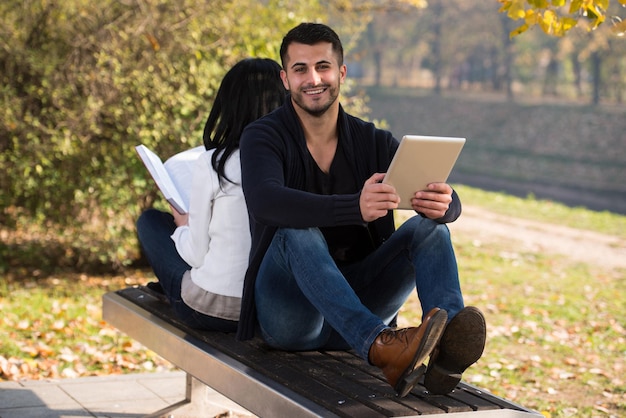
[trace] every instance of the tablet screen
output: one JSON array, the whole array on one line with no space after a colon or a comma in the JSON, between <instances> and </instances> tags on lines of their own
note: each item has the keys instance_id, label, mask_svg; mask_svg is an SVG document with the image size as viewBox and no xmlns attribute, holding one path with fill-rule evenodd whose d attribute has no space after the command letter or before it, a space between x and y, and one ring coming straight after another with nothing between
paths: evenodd
<instances>
[{"instance_id":1,"label":"tablet screen","mask_svg":"<svg viewBox=\"0 0 626 418\"><path fill-rule=\"evenodd\" d=\"M430 182L446 182L459 155L467 139L456 137L443 137L412 135L406 135L402 139L395 155L383 180L384 183L394 186L401 199L399 209L411 209L411 199L417 191L425 190Z\"/></svg>"}]
</instances>

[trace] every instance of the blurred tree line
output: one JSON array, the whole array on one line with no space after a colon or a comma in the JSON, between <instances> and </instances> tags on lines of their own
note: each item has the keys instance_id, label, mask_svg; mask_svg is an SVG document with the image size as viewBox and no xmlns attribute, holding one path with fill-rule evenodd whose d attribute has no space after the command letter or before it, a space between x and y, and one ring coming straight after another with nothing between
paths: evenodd
<instances>
[{"instance_id":1,"label":"blurred tree line","mask_svg":"<svg viewBox=\"0 0 626 418\"><path fill-rule=\"evenodd\" d=\"M568 29L567 33L546 35L544 26L537 24L525 31L522 36L514 36L521 23L498 11L501 1L465 0L451 3L443 0L428 0L428 7L405 10L378 10L373 16L351 57L363 70L361 82L381 86L414 86L431 88L437 94L446 89L472 90L505 93L511 101L517 96L559 97L592 103L623 103L626 84L626 39L620 14L624 14L623 0L595 1L607 5L605 15L609 21L600 24L581 15L578 27ZM526 2L549 5L557 2ZM523 4L526 0L511 0Z\"/></svg>"},{"instance_id":2,"label":"blurred tree line","mask_svg":"<svg viewBox=\"0 0 626 418\"><path fill-rule=\"evenodd\" d=\"M345 43L349 83L363 82L368 77L379 85L408 85L426 74L435 93L452 88L506 91L512 97L515 83L525 87L538 78L543 79L546 94L559 94L562 85L574 85L582 97L586 80L597 76L599 96L621 101L625 40L617 41L598 31L556 39L530 31L512 41L508 35L511 23L498 11L498 1L467 0L450 5L442 0L392 0L388 1L350 0L101 0L97 2L86 0L5 0L0 3L0 171L0 272L22 265L47 270L63 266L81 270L120 269L140 259L134 223L141 211L153 205L164 207L164 203L133 148L141 142L164 158L201 143L203 126L221 77L236 61L253 55L279 59L278 50L285 31L303 21L317 20L334 26ZM366 99L348 83L342 102L355 114L367 116Z\"/></svg>"}]
</instances>

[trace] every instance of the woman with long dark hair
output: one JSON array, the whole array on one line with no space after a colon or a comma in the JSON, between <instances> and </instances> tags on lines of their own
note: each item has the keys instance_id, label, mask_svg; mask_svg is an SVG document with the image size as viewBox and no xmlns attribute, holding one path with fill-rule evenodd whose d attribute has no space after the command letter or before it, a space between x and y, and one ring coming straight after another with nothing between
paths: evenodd
<instances>
[{"instance_id":1,"label":"woman with long dark hair","mask_svg":"<svg viewBox=\"0 0 626 418\"><path fill-rule=\"evenodd\" d=\"M138 237L146 256L166 296L179 319L193 328L230 332L235 331L239 317L244 276L248 265L250 238L248 214L242 191L239 152L239 138L246 125L277 108L284 102L286 93L280 78L280 66L272 59L250 58L239 62L224 76L205 126L203 138L206 151L199 156L194 167L188 214L180 214L172 207L172 213L151 209L144 212L137 221Z\"/></svg>"}]
</instances>

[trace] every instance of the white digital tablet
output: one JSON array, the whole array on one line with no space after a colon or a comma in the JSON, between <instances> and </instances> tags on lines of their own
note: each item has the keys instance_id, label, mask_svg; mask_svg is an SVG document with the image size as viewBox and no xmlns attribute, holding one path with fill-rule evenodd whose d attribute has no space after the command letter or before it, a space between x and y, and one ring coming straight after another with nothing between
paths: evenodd
<instances>
[{"instance_id":1,"label":"white digital tablet","mask_svg":"<svg viewBox=\"0 0 626 418\"><path fill-rule=\"evenodd\" d=\"M446 182L465 143L466 138L407 135L402 138L394 157L383 180L384 183L394 186L401 199L398 209L411 209L411 199L417 191L425 190L430 182Z\"/></svg>"}]
</instances>

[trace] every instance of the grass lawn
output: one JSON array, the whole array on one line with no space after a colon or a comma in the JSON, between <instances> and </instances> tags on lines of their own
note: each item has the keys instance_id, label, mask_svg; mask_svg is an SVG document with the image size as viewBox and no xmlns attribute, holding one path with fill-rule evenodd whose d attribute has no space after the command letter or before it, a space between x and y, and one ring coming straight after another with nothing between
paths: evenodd
<instances>
[{"instance_id":1,"label":"grass lawn","mask_svg":"<svg viewBox=\"0 0 626 418\"><path fill-rule=\"evenodd\" d=\"M626 272L583 263L564 256L555 256L522 249L513 239L482 244L471 235L459 233L453 236L467 305L479 306L486 314L488 325L488 340L484 357L463 376L467 381L551 417L588 416L606 417L626 415L626 383L624 379L626 362ZM3 315L0 325L0 379L36 379L161 370L171 367L168 363L104 323L101 318L101 297L104 292L153 280L152 273L145 271L131 271L119 276L89 276L71 273L44 277L25 276L25 272L11 271L0 280L0 305ZM626 217L565 207L532 199L521 199L458 186L465 203L503 211L508 215L588 229L625 238ZM418 324L420 311L417 299L412 298L400 316L403 323Z\"/></svg>"}]
</instances>

